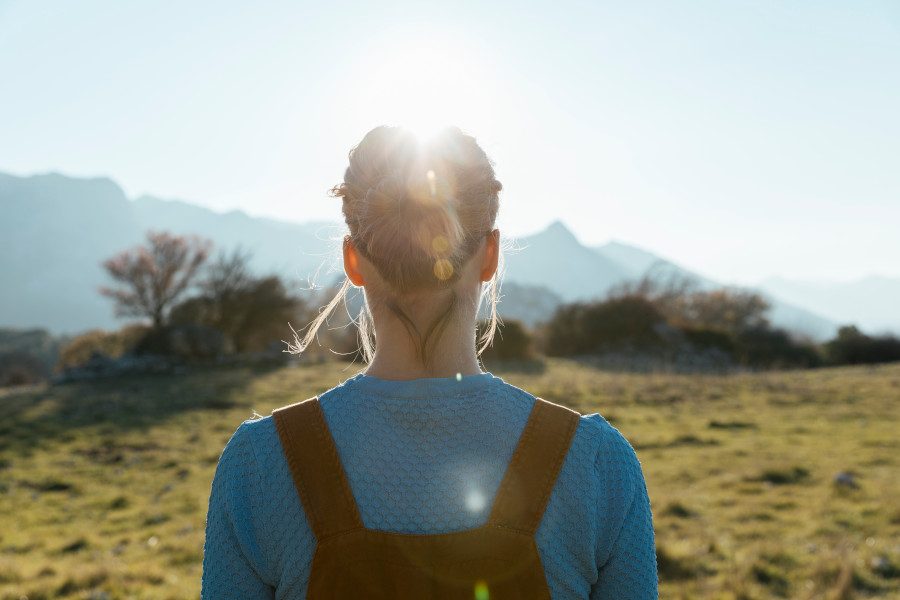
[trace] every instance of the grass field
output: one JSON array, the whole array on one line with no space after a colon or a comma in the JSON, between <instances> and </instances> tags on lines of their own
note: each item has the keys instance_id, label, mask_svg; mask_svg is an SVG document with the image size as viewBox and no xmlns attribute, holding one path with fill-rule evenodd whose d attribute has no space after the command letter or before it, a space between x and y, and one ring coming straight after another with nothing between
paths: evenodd
<instances>
[{"instance_id":1,"label":"grass field","mask_svg":"<svg viewBox=\"0 0 900 600\"><path fill-rule=\"evenodd\" d=\"M606 373L569 361L550 360L543 368L491 370L511 383L584 412L600 412L629 438L644 466L654 514L663 598L900 598L900 365L728 376L639 375ZM0 391L0 599L87 598L181 599L198 597L207 499L216 462L224 444L241 421L331 387L355 372L337 363L259 371L243 368ZM852 486L834 482L836 474L849 473Z\"/></svg>"}]
</instances>

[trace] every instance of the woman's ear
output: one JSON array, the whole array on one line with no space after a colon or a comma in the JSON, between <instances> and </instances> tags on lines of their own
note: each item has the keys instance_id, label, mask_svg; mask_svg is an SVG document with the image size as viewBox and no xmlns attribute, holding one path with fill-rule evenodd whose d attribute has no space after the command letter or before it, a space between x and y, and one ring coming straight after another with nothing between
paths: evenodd
<instances>
[{"instance_id":1,"label":"woman's ear","mask_svg":"<svg viewBox=\"0 0 900 600\"><path fill-rule=\"evenodd\" d=\"M494 229L487 234L484 257L482 261L480 278L482 282L490 281L496 272L498 267L499 253L499 229Z\"/></svg>"},{"instance_id":2,"label":"woman's ear","mask_svg":"<svg viewBox=\"0 0 900 600\"><path fill-rule=\"evenodd\" d=\"M353 244L349 236L345 236L343 244L343 261L345 273L353 285L360 287L364 287L364 281L360 269L360 262L359 255Z\"/></svg>"}]
</instances>

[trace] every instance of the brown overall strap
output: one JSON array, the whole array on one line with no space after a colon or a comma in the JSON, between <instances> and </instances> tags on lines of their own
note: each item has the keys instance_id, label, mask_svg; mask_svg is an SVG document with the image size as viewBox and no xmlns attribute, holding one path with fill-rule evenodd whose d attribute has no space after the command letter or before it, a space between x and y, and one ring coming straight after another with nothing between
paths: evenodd
<instances>
[{"instance_id":1,"label":"brown overall strap","mask_svg":"<svg viewBox=\"0 0 900 600\"><path fill-rule=\"evenodd\" d=\"M313 532L319 541L336 534L364 527L349 484L317 397L310 399L273 410L273 416L285 456L293 477L294 483Z\"/></svg>"},{"instance_id":2,"label":"brown overall strap","mask_svg":"<svg viewBox=\"0 0 900 600\"><path fill-rule=\"evenodd\" d=\"M533 534L538 527L580 419L580 414L568 408L537 398L497 493L488 523Z\"/></svg>"}]
</instances>

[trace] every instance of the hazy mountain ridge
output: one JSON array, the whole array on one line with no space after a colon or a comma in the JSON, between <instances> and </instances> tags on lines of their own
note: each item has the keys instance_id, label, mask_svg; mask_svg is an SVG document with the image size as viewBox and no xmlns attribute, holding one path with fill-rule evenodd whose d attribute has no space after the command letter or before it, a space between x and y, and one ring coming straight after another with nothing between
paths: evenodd
<instances>
[{"instance_id":1,"label":"hazy mountain ridge","mask_svg":"<svg viewBox=\"0 0 900 600\"><path fill-rule=\"evenodd\" d=\"M630 275L614 263L580 243L567 227L556 220L542 231L516 240L515 248L505 254L506 274L509 280L528 285L545 287L565 301L582 300L603 296L612 287L628 279Z\"/></svg>"},{"instance_id":2,"label":"hazy mountain ridge","mask_svg":"<svg viewBox=\"0 0 900 600\"><path fill-rule=\"evenodd\" d=\"M339 271L341 224L324 222L294 223L250 216L240 210L220 213L186 202L145 196L130 201L115 182L107 178L72 178L53 173L22 178L0 173L0 235L5 249L0 255L0 270L7 284L0 297L0 325L23 327L45 327L55 332L73 332L95 327L113 328L120 324L113 316L110 302L97 293L98 286L109 283L100 263L114 253L142 242L147 229L167 230L178 234L195 234L212 239L220 251L240 246L253 252L256 270L276 272L292 280L305 280L317 274L319 283L328 283ZM702 287L714 287L718 284L645 250L615 241L592 249L582 244L559 220L541 231L515 240L514 249L506 254L506 276L500 314L533 324L547 318L561 302L602 298L613 286L641 277L649 268L654 274L681 275L695 278ZM773 302L773 321L778 325L797 329L819 339L831 336L836 324L808 311L777 300Z\"/></svg>"},{"instance_id":3,"label":"hazy mountain ridge","mask_svg":"<svg viewBox=\"0 0 900 600\"><path fill-rule=\"evenodd\" d=\"M0 324L19 327L45 327L54 332L69 332L94 326L115 326L110 304L97 294L97 287L108 282L99 261L141 239L141 229L122 190L110 179L70 179L54 173L24 178L0 175L0 237L4 247L0 255L0 272L3 276L4 288L0 296Z\"/></svg>"},{"instance_id":4,"label":"hazy mountain ridge","mask_svg":"<svg viewBox=\"0 0 900 600\"><path fill-rule=\"evenodd\" d=\"M790 280L776 277L765 280L759 285L760 289L793 303L802 305L826 317L843 323L847 321L846 314L856 314L857 318L852 320L862 328L873 333L891 331L896 332L900 331L900 279L876 276L870 276L847 282L819 282Z\"/></svg>"},{"instance_id":5,"label":"hazy mountain ridge","mask_svg":"<svg viewBox=\"0 0 900 600\"><path fill-rule=\"evenodd\" d=\"M645 250L619 242L614 241L595 248L597 252L620 265L623 269L627 270L632 280L637 280L649 274L653 278L662 281L684 279L693 280L699 289L706 290L724 287L732 287L707 278ZM769 318L776 325L809 337L816 340L825 340L834 336L840 319L830 320L803 307L802 303L786 302L784 298L767 290L759 288L755 289L770 302Z\"/></svg>"}]
</instances>

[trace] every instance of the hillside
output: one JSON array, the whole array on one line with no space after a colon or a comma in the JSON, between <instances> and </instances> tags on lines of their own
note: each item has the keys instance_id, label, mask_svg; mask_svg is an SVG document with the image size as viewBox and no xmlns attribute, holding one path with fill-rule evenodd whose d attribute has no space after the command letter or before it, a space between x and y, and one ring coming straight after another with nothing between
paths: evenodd
<instances>
[{"instance_id":1,"label":"hillside","mask_svg":"<svg viewBox=\"0 0 900 600\"><path fill-rule=\"evenodd\" d=\"M143 242L145 231L152 229L198 234L213 239L219 249L230 249L239 245L254 252L253 266L260 271L274 271L294 280L304 280L319 269L327 271L336 228L322 223L295 224L250 217L238 210L223 214L182 202L160 200L146 196L130 201L119 186L109 179L80 179L51 174L21 178L0 173L0 235L5 249L0 254L0 272L4 278L4 290L0 297L0 326L41 327L56 333L72 333L95 327L113 328L121 324L114 318L110 302L97 293L99 286L110 284L100 263L117 252Z\"/></svg>"},{"instance_id":2,"label":"hillside","mask_svg":"<svg viewBox=\"0 0 900 600\"><path fill-rule=\"evenodd\" d=\"M545 287L566 301L579 300L602 297L610 288L630 278L629 273L580 243L568 228L557 220L541 232L516 240L516 248L506 254L507 277L514 282Z\"/></svg>"},{"instance_id":3,"label":"hillside","mask_svg":"<svg viewBox=\"0 0 900 600\"><path fill-rule=\"evenodd\" d=\"M152 229L205 236L213 240L218 248L229 250L238 246L254 252L253 267L258 271L275 272L295 282L331 283L340 273L339 242L344 227L331 223L314 222L302 224L252 217L240 211L219 213L188 203L145 196L130 201L119 186L109 178L82 179L53 174L22 177L0 174L0 236L7 251L0 252L0 272L4 277L4 290L0 297L0 327L43 327L54 333L73 333L96 327L111 328L118 326L109 301L98 294L97 289L108 282L100 262L119 251L142 242L145 231ZM615 242L596 248L586 247L558 220L540 232L515 240L515 248L507 254L505 303L500 303L501 316L524 319L529 325L547 319L560 302L601 298L613 287L646 274L647 270L691 276L710 288L717 284L642 249ZM836 323L772 296L774 324L796 330L820 340L832 336Z\"/></svg>"},{"instance_id":4,"label":"hillside","mask_svg":"<svg viewBox=\"0 0 900 600\"><path fill-rule=\"evenodd\" d=\"M552 360L530 371L497 367L492 371L517 386L585 413L600 412L631 441L643 466L654 514L663 598L896 598L900 592L900 478L900 444L895 433L900 427L900 365L724 376L637 375L605 373L572 361ZM181 374L0 391L0 599L38 598L183 599L198 597L208 493L216 464L226 442L242 420L318 393L355 374L341 362L258 371L232 367ZM852 485L834 482L841 472Z\"/></svg>"}]
</instances>

